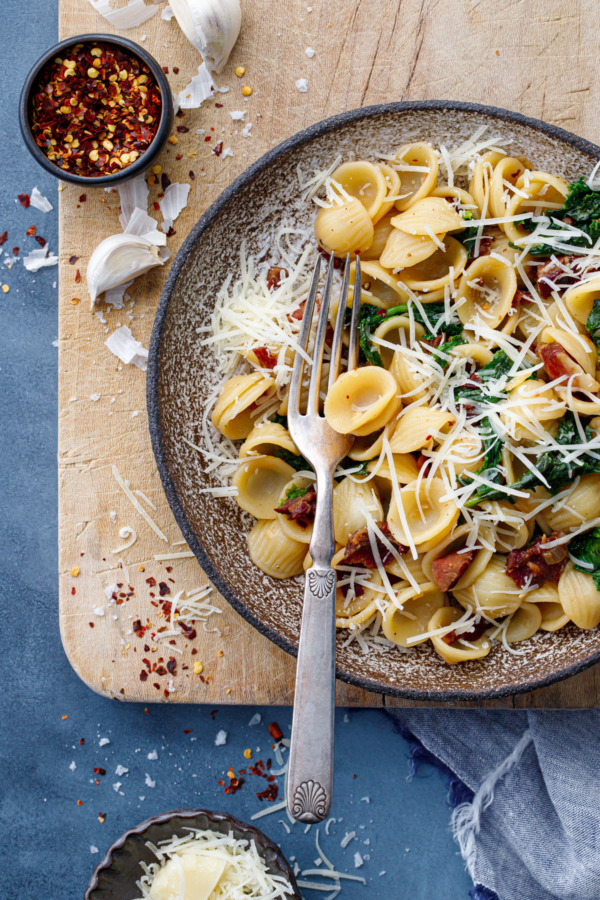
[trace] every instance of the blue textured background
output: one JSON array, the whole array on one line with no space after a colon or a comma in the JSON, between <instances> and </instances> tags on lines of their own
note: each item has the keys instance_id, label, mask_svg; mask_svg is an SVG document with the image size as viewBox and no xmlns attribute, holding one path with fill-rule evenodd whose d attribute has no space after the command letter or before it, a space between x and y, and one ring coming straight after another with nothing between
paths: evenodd
<instances>
[{"instance_id":1,"label":"blue textured background","mask_svg":"<svg viewBox=\"0 0 600 900\"><path fill-rule=\"evenodd\" d=\"M255 793L265 785L251 775L236 796L226 796L218 783L231 764L236 770L247 764L242 751L250 746L255 757L271 755L267 724L275 719L288 734L290 711L261 709L262 723L252 728L247 725L255 710L248 708L220 708L216 713L205 707L144 707L110 702L91 693L72 672L61 647L57 620L56 447L57 312L56 267L29 274L18 261L10 271L3 263L15 245L26 251L39 246L24 233L31 223L57 250L57 211L45 215L33 209L23 210L15 201L16 195L37 186L57 207L57 183L31 160L20 139L17 121L18 91L30 66L57 37L56 4L43 0L3 0L0 78L5 97L1 106L0 231L8 229L8 241L0 251L0 283L9 284L10 293L0 293L2 352L0 360L0 486L2 550L4 554L0 710L0 900L79 900L99 855L123 830L154 813L181 806L206 806L247 819L261 807ZM470 883L449 833L445 783L439 774L425 765L418 777L408 782L408 747L383 713L370 711L338 712L334 823L322 847L336 865L369 879L369 888L346 882L342 896L348 900L382 897L416 900L466 900ZM316 858L314 835L296 826L288 836L277 813L258 822L304 869ZM221 728L228 733L226 746L215 747L215 736ZM348 830L358 834L345 850L339 842ZM365 860L355 871L353 859L358 850ZM106 768L106 776L94 776L93 767ZM117 778L115 770L120 764L130 770ZM97 814L107 814L102 825Z\"/></svg>"}]
</instances>

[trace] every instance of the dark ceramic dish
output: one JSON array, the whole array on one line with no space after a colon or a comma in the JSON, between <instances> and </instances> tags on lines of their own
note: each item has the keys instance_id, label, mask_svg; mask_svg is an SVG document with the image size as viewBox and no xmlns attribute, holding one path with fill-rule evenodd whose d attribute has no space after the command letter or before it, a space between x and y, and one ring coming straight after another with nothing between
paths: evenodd
<instances>
[{"instance_id":1,"label":"dark ceramic dish","mask_svg":"<svg viewBox=\"0 0 600 900\"><path fill-rule=\"evenodd\" d=\"M306 173L329 166L337 154L371 158L414 139L454 146L484 124L517 154L529 156L537 168L558 173L572 180L589 172L600 156L600 148L561 129L505 110L457 102L432 101L396 103L352 110L311 126L266 154L230 185L194 226L173 263L158 307L151 339L148 365L147 398L152 444L166 494L184 536L211 580L237 611L265 635L291 654L297 654L302 592L299 580L278 581L261 573L249 560L246 542L249 520L231 499L215 501L197 490L211 482L203 470L202 457L181 439L201 440L197 428L209 392L216 382L216 364L210 349L200 348L196 328L207 324L217 291L227 275L239 273L239 246L246 239L249 253L256 252L285 216L308 227L314 215L309 203L300 203L296 167ZM518 647L524 655L514 656L497 644L487 658L454 666L446 665L427 643L407 653L400 650L365 656L356 643L344 648L345 633L337 636L338 678L360 687L408 699L444 702L504 697L547 685L576 673L600 659L600 633L568 626L555 633L540 633ZM276 251L264 261L278 262Z\"/></svg>"},{"instance_id":2,"label":"dark ceramic dish","mask_svg":"<svg viewBox=\"0 0 600 900\"><path fill-rule=\"evenodd\" d=\"M176 810L151 817L125 833L113 843L95 870L84 895L84 900L134 900L140 895L135 883L144 874L140 864L156 862L156 858L145 842L150 841L154 844L184 834L184 828L191 827L225 834L231 831L236 839L254 839L258 851L271 873L285 877L294 891L289 900L301 900L293 872L278 846L256 828L228 815L202 810Z\"/></svg>"},{"instance_id":3,"label":"dark ceramic dish","mask_svg":"<svg viewBox=\"0 0 600 900\"><path fill-rule=\"evenodd\" d=\"M112 35L94 33L71 37L58 43L43 54L34 65L28 74L21 93L19 104L19 119L22 136L29 151L39 164L57 178L83 186L98 186L109 187L124 183L147 169L152 163L164 145L169 135L173 124L174 110L171 90L164 73L155 58L139 45L128 39ZM161 93L162 104L160 121L154 138L147 150L133 163L117 173L95 177L87 177L63 170L51 162L35 141L32 135L29 122L31 93L45 65L66 48L70 48L79 43L100 42L117 45L143 61L151 71Z\"/></svg>"}]
</instances>

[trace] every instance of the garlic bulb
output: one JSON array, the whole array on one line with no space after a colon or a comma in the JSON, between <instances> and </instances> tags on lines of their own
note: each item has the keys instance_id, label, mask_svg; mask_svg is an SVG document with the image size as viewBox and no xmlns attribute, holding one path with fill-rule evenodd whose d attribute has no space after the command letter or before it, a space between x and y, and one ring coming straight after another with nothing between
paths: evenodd
<instances>
[{"instance_id":1,"label":"garlic bulb","mask_svg":"<svg viewBox=\"0 0 600 900\"><path fill-rule=\"evenodd\" d=\"M145 238L137 235L124 233L111 236L102 241L95 249L89 261L87 269L87 280L92 310L97 297L104 292L127 282L155 266L164 264L157 247Z\"/></svg>"},{"instance_id":2,"label":"garlic bulb","mask_svg":"<svg viewBox=\"0 0 600 900\"><path fill-rule=\"evenodd\" d=\"M170 5L180 27L193 46L199 51L210 70L220 73L225 65L239 34L241 25L241 11L240 0L170 0Z\"/></svg>"}]
</instances>

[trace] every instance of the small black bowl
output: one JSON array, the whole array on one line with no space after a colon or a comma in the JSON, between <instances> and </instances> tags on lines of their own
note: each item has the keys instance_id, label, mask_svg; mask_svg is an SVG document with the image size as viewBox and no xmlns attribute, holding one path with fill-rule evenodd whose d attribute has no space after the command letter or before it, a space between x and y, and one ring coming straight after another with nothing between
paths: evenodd
<instances>
[{"instance_id":1,"label":"small black bowl","mask_svg":"<svg viewBox=\"0 0 600 900\"><path fill-rule=\"evenodd\" d=\"M108 187L126 182L147 169L155 159L167 140L173 124L174 111L172 93L162 68L154 58L138 44L125 38L112 35L94 33L74 36L59 42L44 53L30 70L23 87L19 103L19 119L22 136L28 149L38 163L57 178L83 186L101 186ZM54 164L37 145L32 135L29 121L30 97L44 66L66 48L85 42L101 42L116 45L136 56L145 63L152 73L160 90L162 102L160 120L155 136L145 153L124 169L112 174L94 177L87 177L63 170Z\"/></svg>"},{"instance_id":2,"label":"small black bowl","mask_svg":"<svg viewBox=\"0 0 600 900\"><path fill-rule=\"evenodd\" d=\"M291 867L276 844L254 826L246 824L230 815L195 809L173 811L151 817L125 833L111 845L104 857L95 869L84 895L84 900L133 900L140 895L135 883L144 874L139 862L149 863L156 862L156 858L145 842L150 841L155 845L162 840L168 840L183 833L183 828L190 827L222 833L233 832L235 839L253 839L260 855L267 865L271 873L285 877L293 890L289 900L301 900L301 896Z\"/></svg>"}]
</instances>

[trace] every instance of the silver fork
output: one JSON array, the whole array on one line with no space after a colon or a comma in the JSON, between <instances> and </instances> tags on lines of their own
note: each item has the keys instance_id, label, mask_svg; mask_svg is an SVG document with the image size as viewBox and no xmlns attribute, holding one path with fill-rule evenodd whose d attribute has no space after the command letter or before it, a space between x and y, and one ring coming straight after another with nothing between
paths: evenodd
<instances>
[{"instance_id":1,"label":"silver fork","mask_svg":"<svg viewBox=\"0 0 600 900\"><path fill-rule=\"evenodd\" d=\"M312 464L316 475L317 495L315 519L310 549L312 564L306 574L302 620L297 666L292 732L287 781L287 808L294 819L308 823L320 822L328 815L332 800L333 778L335 690L335 614L336 574L330 563L335 551L332 502L334 470L351 448L354 439L334 431L318 410L325 338L332 290L334 259L332 254L329 263L315 337L306 412L300 412L300 396L304 364L301 354L295 354L288 405L289 431L300 452ZM328 385L329 389L338 376L341 362L342 338L349 282L350 256L346 261L332 344ZM358 361L357 326L361 292L360 262L357 257L348 354L348 370L356 368ZM319 259L316 264L302 322L299 344L307 352L317 292L321 264Z\"/></svg>"}]
</instances>

